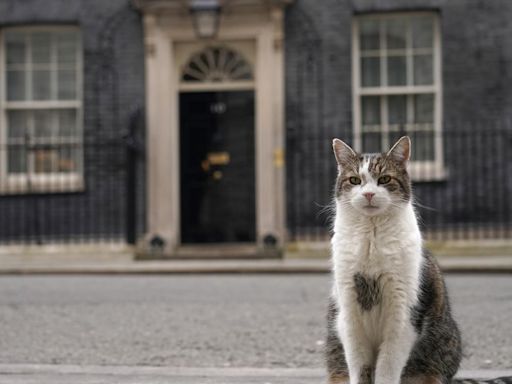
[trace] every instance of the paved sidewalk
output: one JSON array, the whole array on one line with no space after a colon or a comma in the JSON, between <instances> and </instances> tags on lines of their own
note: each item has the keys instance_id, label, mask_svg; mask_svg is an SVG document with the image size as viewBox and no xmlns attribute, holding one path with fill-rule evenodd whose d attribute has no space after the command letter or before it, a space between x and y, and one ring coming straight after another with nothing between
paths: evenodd
<instances>
[{"instance_id":1,"label":"paved sidewalk","mask_svg":"<svg viewBox=\"0 0 512 384\"><path fill-rule=\"evenodd\" d=\"M151 261L136 261L126 257L118 258L96 259L92 257L88 260L85 256L79 259L74 258L67 260L61 256L57 261L47 257L42 259L35 257L26 258L22 257L10 257L0 256L0 274L170 274L193 273L324 273L330 270L330 261L325 259L270 259L248 260L175 260ZM510 256L489 256L473 257L450 256L438 258L444 272L471 272L512 273L512 255Z\"/></svg>"},{"instance_id":2,"label":"paved sidewalk","mask_svg":"<svg viewBox=\"0 0 512 384\"><path fill-rule=\"evenodd\" d=\"M278 368L274 369L262 368L195 368L135 366L91 366L57 365L5 364L0 366L0 384L96 384L118 383L139 384L149 383L154 384L166 383L193 384L298 384L325 383L324 369L296 368ZM486 379L507 376L512 376L512 370L486 370L482 371L462 371L456 376L460 378Z\"/></svg>"}]
</instances>

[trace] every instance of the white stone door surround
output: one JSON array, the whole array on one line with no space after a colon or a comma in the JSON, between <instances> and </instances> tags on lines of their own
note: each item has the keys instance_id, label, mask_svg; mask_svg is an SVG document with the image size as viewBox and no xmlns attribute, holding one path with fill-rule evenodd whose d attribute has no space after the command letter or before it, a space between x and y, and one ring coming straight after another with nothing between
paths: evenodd
<instances>
[{"instance_id":1,"label":"white stone door surround","mask_svg":"<svg viewBox=\"0 0 512 384\"><path fill-rule=\"evenodd\" d=\"M285 213L285 191L284 156L285 136L284 132L283 19L284 7L289 1L244 0L227 2L221 15L219 34L213 41L199 40L194 33L192 20L184 1L169 1L138 0L137 4L143 13L145 46L147 131L146 130L147 154L147 230L146 241L158 235L165 243L164 254L174 254L180 249L180 218L179 115L178 100L179 92L190 85L185 85L180 82L182 66L190 54L196 53L200 47L223 44L240 51L253 66L255 100L256 234L258 248L262 248L264 238L268 235L276 236L280 248L286 240ZM206 83L196 87L202 91L236 89L236 84Z\"/></svg>"}]
</instances>

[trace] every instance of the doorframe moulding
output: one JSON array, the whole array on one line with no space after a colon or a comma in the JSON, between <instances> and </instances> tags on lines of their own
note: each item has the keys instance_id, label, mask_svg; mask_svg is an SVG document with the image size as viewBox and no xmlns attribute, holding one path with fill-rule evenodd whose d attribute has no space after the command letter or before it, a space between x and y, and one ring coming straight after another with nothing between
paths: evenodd
<instances>
[{"instance_id":1,"label":"doorframe moulding","mask_svg":"<svg viewBox=\"0 0 512 384\"><path fill-rule=\"evenodd\" d=\"M147 232L138 247L143 254L158 252L162 256L173 256L181 254L184 248L180 243L180 207L179 122L178 95L180 90L178 56L179 47L184 44L233 44L244 42L252 44L254 48L253 62L255 77L254 88L255 92L256 214L256 244L250 244L257 252L275 255L286 244L285 173L284 69L284 7L293 2L289 0L241 0L221 1L223 7L218 35L214 40L200 40L196 38L186 0L137 0L133 2L143 15L146 77L146 110L147 214ZM156 238L160 247L155 251L153 245ZM273 238L277 241L274 247Z\"/></svg>"}]
</instances>

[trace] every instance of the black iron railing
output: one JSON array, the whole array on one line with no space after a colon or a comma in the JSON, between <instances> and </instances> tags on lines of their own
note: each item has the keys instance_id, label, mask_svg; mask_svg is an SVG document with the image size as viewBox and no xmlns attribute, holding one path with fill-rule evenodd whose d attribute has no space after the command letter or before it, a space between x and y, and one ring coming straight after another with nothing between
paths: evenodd
<instances>
[{"instance_id":1,"label":"black iron railing","mask_svg":"<svg viewBox=\"0 0 512 384\"><path fill-rule=\"evenodd\" d=\"M417 160L417 153L423 151L424 161L412 161L411 166L416 206L422 228L427 238L440 240L496 238L503 239L512 237L512 125L507 121L502 122L459 124L445 124L443 132L428 140L419 134L410 134L413 141L413 160ZM297 131L288 138L287 199L289 238L293 241L310 241L325 240L329 238L332 218L332 199L336 168L331 145L331 137L338 137L349 143L354 143L352 133L343 134L334 128L328 132ZM437 148L421 148L433 145ZM431 153L430 158L424 153Z\"/></svg>"},{"instance_id":2,"label":"black iron railing","mask_svg":"<svg viewBox=\"0 0 512 384\"><path fill-rule=\"evenodd\" d=\"M63 145L56 140L40 146L27 139L24 145L14 145L0 144L0 162L2 169L0 173L0 244L12 243L21 244L73 243L90 241L135 243L140 219L138 206L139 200L139 182L137 178L140 159L140 149L131 135L124 139L112 140L99 143L93 142L85 142L71 146Z\"/></svg>"},{"instance_id":3,"label":"black iron railing","mask_svg":"<svg viewBox=\"0 0 512 384\"><path fill-rule=\"evenodd\" d=\"M137 178L145 164L141 152L142 142L137 137L142 116L136 113L125 136L116 139L88 141L73 145L76 156L69 149L69 145L57 142L40 145L29 139L16 146L0 143L0 243L39 244L62 242L117 241L134 243L142 231L145 214L142 180ZM414 179L415 202L422 228L427 238L441 240L464 239L504 239L512 237L512 126L507 123L479 125L475 123L458 130L458 125L445 124L443 133L422 144L421 138L411 134L417 152L423 150L417 146L437 144L435 161L417 162L413 151L412 175ZM315 136L311 133L289 135L287 151L287 225L290 241L321 241L329 238L332 215L332 200L336 166L331 145L331 137L339 137L350 143L354 142L350 134L338 134L334 131ZM26 160L20 161L18 155L12 155L21 148ZM23 164L25 172L11 172L20 170ZM16 165L8 163L18 158ZM424 152L433 152L427 148Z\"/></svg>"}]
</instances>

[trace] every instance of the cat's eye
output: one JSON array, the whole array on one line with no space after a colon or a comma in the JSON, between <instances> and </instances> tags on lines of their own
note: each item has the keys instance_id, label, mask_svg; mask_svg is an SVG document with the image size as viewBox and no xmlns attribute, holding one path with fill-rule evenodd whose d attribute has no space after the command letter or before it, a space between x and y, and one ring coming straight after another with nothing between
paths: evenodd
<instances>
[{"instance_id":1,"label":"cat's eye","mask_svg":"<svg viewBox=\"0 0 512 384\"><path fill-rule=\"evenodd\" d=\"M386 176L381 176L378 180L378 184L386 184L390 182L391 178L390 176L384 175Z\"/></svg>"},{"instance_id":2,"label":"cat's eye","mask_svg":"<svg viewBox=\"0 0 512 384\"><path fill-rule=\"evenodd\" d=\"M353 176L349 178L350 183L354 185L357 185L361 184L361 179L358 177Z\"/></svg>"}]
</instances>

